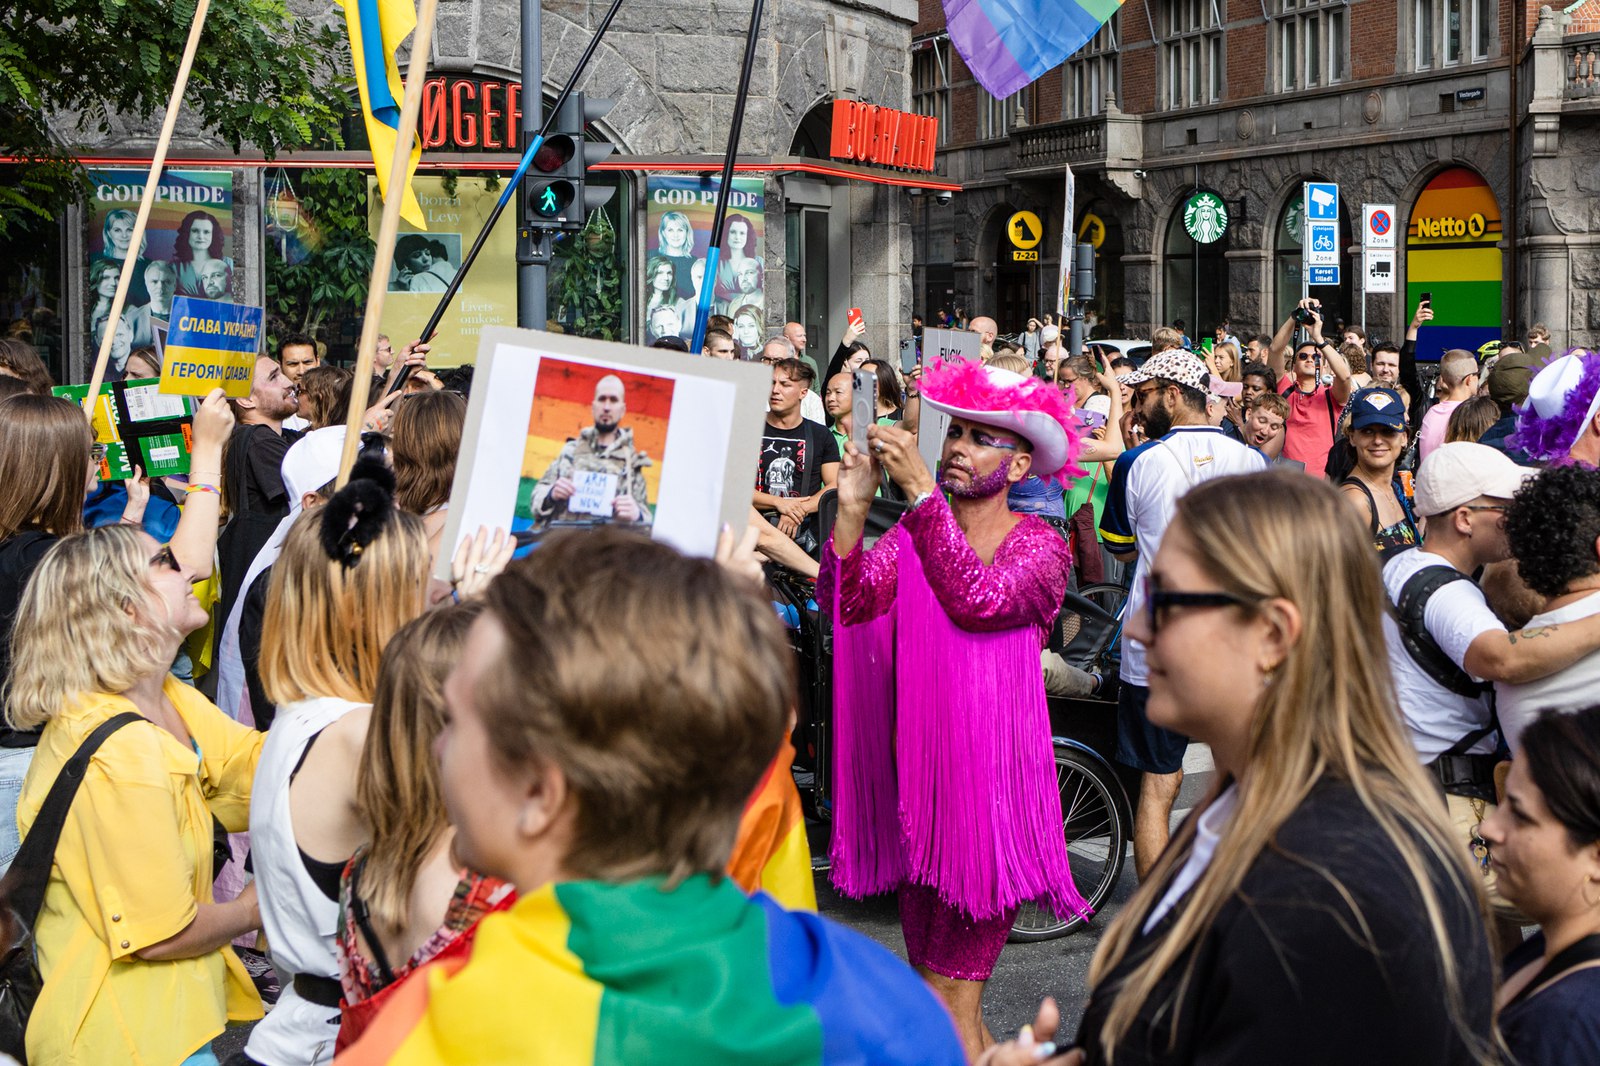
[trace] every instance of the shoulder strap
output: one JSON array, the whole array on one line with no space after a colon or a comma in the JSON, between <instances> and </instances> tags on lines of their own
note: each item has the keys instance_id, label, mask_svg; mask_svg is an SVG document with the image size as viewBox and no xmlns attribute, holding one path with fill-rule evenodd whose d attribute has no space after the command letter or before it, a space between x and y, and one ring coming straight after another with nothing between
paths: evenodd
<instances>
[{"instance_id":1,"label":"shoulder strap","mask_svg":"<svg viewBox=\"0 0 1600 1066\"><path fill-rule=\"evenodd\" d=\"M1591 934L1574 943L1553 957L1501 1010L1508 1008L1535 994L1549 984L1576 968L1600 962L1600 934Z\"/></svg>"},{"instance_id":2,"label":"shoulder strap","mask_svg":"<svg viewBox=\"0 0 1600 1066\"><path fill-rule=\"evenodd\" d=\"M371 923L369 910L365 901L360 894L359 879L369 856L364 852L351 866L349 890L352 915L366 942L373 961L386 987L395 983L396 978L378 935Z\"/></svg>"},{"instance_id":3,"label":"shoulder strap","mask_svg":"<svg viewBox=\"0 0 1600 1066\"><path fill-rule=\"evenodd\" d=\"M1486 686L1474 680L1450 659L1427 630L1424 614L1427 603L1437 590L1458 580L1470 580L1468 576L1450 566L1434 565L1423 568L1409 578L1402 587L1396 609L1403 644L1414 662L1432 679L1451 692L1470 698L1482 696ZM1491 731L1492 727L1479 734L1471 735L1473 743Z\"/></svg>"},{"instance_id":4,"label":"shoulder strap","mask_svg":"<svg viewBox=\"0 0 1600 1066\"><path fill-rule=\"evenodd\" d=\"M12 909L29 929L33 927L44 898L56 848L73 800L92 757L110 735L125 726L146 720L138 713L124 712L105 721L88 736L58 774L35 820L0 885L0 899L8 901Z\"/></svg>"},{"instance_id":5,"label":"shoulder strap","mask_svg":"<svg viewBox=\"0 0 1600 1066\"><path fill-rule=\"evenodd\" d=\"M1351 486L1359 488L1365 497L1368 505L1370 521L1370 531L1375 535L1379 529L1379 517L1375 500L1369 488L1358 477L1348 476L1340 482L1340 487Z\"/></svg>"}]
</instances>

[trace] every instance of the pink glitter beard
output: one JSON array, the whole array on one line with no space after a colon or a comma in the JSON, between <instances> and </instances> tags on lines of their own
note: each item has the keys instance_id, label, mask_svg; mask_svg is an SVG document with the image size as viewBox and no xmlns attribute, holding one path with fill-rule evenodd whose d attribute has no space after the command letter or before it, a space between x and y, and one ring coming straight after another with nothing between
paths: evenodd
<instances>
[{"instance_id":1,"label":"pink glitter beard","mask_svg":"<svg viewBox=\"0 0 1600 1066\"><path fill-rule=\"evenodd\" d=\"M966 484L953 483L947 475L940 478L940 487L955 497L970 499L986 499L997 495L1007 490L1011 456L1004 456L999 466L992 473L981 478L975 478Z\"/></svg>"}]
</instances>

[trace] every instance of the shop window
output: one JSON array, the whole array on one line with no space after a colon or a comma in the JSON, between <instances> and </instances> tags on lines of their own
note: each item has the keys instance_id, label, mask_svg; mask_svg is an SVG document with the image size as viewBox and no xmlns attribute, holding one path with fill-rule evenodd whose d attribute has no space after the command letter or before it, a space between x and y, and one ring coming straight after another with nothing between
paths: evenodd
<instances>
[{"instance_id":1,"label":"shop window","mask_svg":"<svg viewBox=\"0 0 1600 1066\"><path fill-rule=\"evenodd\" d=\"M1070 91L1067 102L1067 118L1085 118L1102 114L1109 93L1112 99L1120 99L1119 17L1115 15L1068 61L1068 81Z\"/></svg>"},{"instance_id":2,"label":"shop window","mask_svg":"<svg viewBox=\"0 0 1600 1066\"><path fill-rule=\"evenodd\" d=\"M268 172L265 181L265 282L269 343L291 332L305 332L327 344L329 360L348 364L356 357L381 205L367 169L282 167ZM631 297L625 280L632 194L623 175L590 174L590 185L620 184L619 191L606 206L593 214L582 232L564 236L554 244L555 259L547 272L547 328L587 336L627 341ZM517 325L514 207L504 215L441 324L433 348L445 361L471 361L477 354L477 337L486 325ZM434 259L457 269L508 175L495 171L422 171L413 182L430 224L426 235ZM436 305L440 288L400 276L404 265L397 260L385 304L382 326L396 347L418 335ZM410 229L402 223L402 241Z\"/></svg>"},{"instance_id":3,"label":"shop window","mask_svg":"<svg viewBox=\"0 0 1600 1066\"><path fill-rule=\"evenodd\" d=\"M938 119L937 143L941 148L947 143L948 137L950 98L949 57L949 40L947 34L913 43L912 60L912 111L917 114Z\"/></svg>"},{"instance_id":4,"label":"shop window","mask_svg":"<svg viewBox=\"0 0 1600 1066\"><path fill-rule=\"evenodd\" d=\"M1411 8L1414 70L1425 70L1480 61L1489 58L1497 14L1492 0L1414 0Z\"/></svg>"},{"instance_id":5,"label":"shop window","mask_svg":"<svg viewBox=\"0 0 1600 1066\"><path fill-rule=\"evenodd\" d=\"M1225 77L1225 64L1220 13L1216 0L1169 0L1164 12L1165 32L1161 55L1164 72L1164 102L1170 109L1216 102L1222 96Z\"/></svg>"},{"instance_id":6,"label":"shop window","mask_svg":"<svg viewBox=\"0 0 1600 1066\"><path fill-rule=\"evenodd\" d=\"M1349 15L1345 0L1280 0L1275 37L1278 72L1277 87L1281 92L1340 83L1348 79Z\"/></svg>"},{"instance_id":7,"label":"shop window","mask_svg":"<svg viewBox=\"0 0 1600 1066\"><path fill-rule=\"evenodd\" d=\"M1185 202L1180 200L1167 227L1163 259L1163 324L1172 324L1182 319L1190 337L1209 336L1228 311L1228 267L1225 256L1233 232L1229 226L1214 240L1204 243L1194 241L1185 227Z\"/></svg>"},{"instance_id":8,"label":"shop window","mask_svg":"<svg viewBox=\"0 0 1600 1066\"><path fill-rule=\"evenodd\" d=\"M0 336L22 339L34 345L57 383L70 381L66 356L65 309L62 303L63 281L62 224L54 218L41 218L24 211L13 211L6 218L6 232L0 236L0 316ZM15 167L0 168L0 182L14 181L19 173Z\"/></svg>"}]
</instances>

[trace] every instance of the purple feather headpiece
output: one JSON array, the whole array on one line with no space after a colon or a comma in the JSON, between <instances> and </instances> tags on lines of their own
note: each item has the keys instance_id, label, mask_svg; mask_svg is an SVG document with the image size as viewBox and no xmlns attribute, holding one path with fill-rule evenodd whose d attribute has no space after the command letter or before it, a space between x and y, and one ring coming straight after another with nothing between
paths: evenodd
<instances>
[{"instance_id":1,"label":"purple feather headpiece","mask_svg":"<svg viewBox=\"0 0 1600 1066\"><path fill-rule=\"evenodd\" d=\"M1530 388L1530 398L1517 408L1517 429L1508 439L1508 445L1524 452L1534 460L1544 462L1565 458L1583 430L1585 418L1593 399L1600 390L1600 354L1575 347L1565 354L1581 359L1582 372L1577 384L1567 390L1559 409L1545 415L1540 414ZM1545 368L1541 368L1535 376L1535 384ZM1546 367L1552 366L1557 360L1552 360Z\"/></svg>"}]
</instances>

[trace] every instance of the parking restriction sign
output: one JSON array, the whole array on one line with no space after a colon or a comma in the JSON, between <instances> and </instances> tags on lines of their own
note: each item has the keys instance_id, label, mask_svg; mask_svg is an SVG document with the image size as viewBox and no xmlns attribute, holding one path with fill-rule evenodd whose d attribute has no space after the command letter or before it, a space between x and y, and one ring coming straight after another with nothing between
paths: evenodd
<instances>
[{"instance_id":1,"label":"parking restriction sign","mask_svg":"<svg viewBox=\"0 0 1600 1066\"><path fill-rule=\"evenodd\" d=\"M1365 248L1380 249L1396 249L1395 205L1389 204L1369 204L1364 206L1363 244Z\"/></svg>"}]
</instances>

